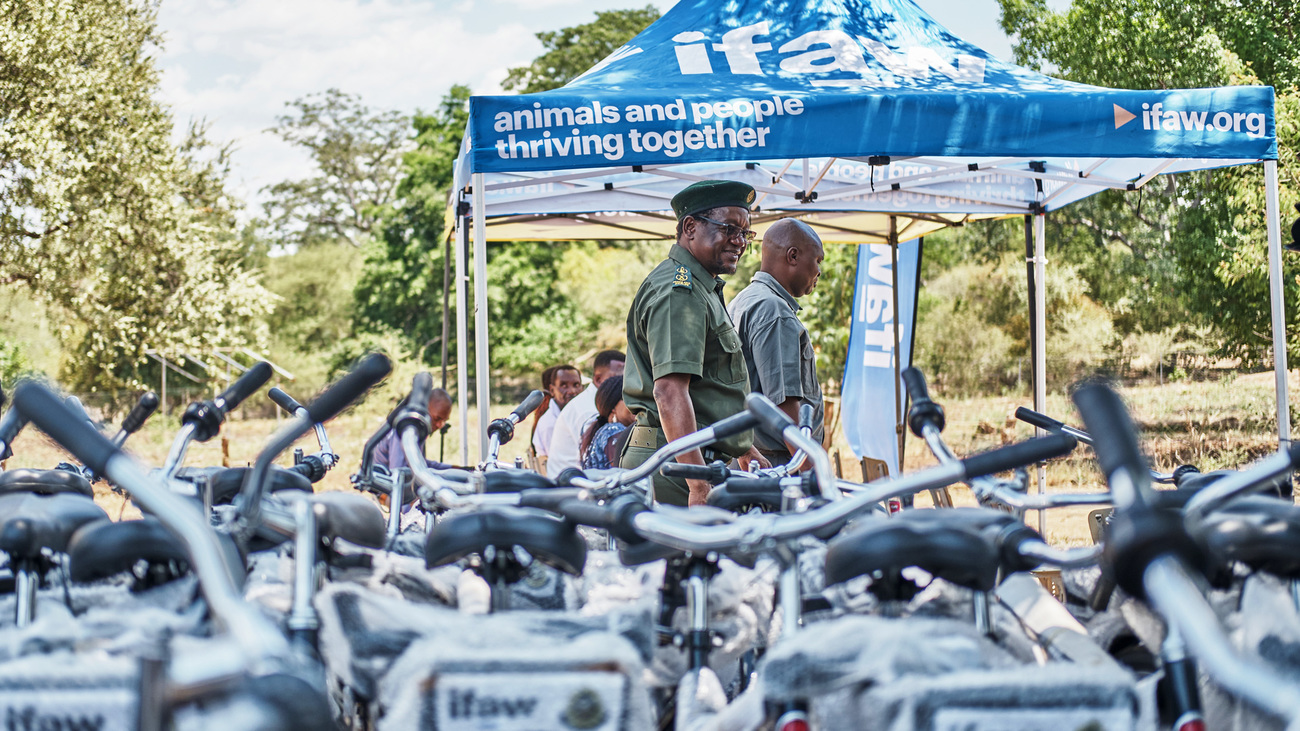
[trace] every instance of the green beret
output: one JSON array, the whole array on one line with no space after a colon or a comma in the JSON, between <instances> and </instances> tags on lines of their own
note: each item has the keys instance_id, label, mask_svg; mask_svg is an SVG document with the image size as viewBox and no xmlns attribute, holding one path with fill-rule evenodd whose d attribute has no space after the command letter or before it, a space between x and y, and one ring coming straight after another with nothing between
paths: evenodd
<instances>
[{"instance_id":1,"label":"green beret","mask_svg":"<svg viewBox=\"0 0 1300 731\"><path fill-rule=\"evenodd\" d=\"M708 180L694 183L681 190L671 201L671 206L678 220L698 212L718 207L733 206L748 209L755 199L755 190L749 185L741 182L721 180Z\"/></svg>"}]
</instances>

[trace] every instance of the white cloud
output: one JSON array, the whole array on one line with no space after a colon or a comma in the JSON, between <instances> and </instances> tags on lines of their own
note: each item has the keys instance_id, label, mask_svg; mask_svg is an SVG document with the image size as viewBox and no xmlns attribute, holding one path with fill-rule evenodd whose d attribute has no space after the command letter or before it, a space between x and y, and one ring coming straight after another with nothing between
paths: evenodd
<instances>
[{"instance_id":1,"label":"white cloud","mask_svg":"<svg viewBox=\"0 0 1300 731\"><path fill-rule=\"evenodd\" d=\"M275 0L179 0L162 4L159 23L167 38L158 63L163 70L162 97L171 105L180 129L192 118L208 118L213 139L236 142L236 190L245 200L256 200L262 186L311 173L308 157L266 132L290 100L333 87L359 95L371 107L410 111L433 108L453 83L466 83L477 93L496 93L508 67L527 63L542 50L531 29L520 22L505 22L471 30L467 19L468 5L450 8L400 0Z\"/></svg>"}]
</instances>

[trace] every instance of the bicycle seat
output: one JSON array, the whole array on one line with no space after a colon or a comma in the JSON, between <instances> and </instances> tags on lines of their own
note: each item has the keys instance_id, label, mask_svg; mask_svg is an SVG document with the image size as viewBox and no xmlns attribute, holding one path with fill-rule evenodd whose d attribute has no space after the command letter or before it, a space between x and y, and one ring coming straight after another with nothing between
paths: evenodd
<instances>
[{"instance_id":1,"label":"bicycle seat","mask_svg":"<svg viewBox=\"0 0 1300 731\"><path fill-rule=\"evenodd\" d=\"M1286 501L1275 498L1252 496L1238 499L1208 516L1197 531L1197 537L1210 555L1220 562L1239 562L1253 569L1290 579L1300 578L1300 508Z\"/></svg>"},{"instance_id":2,"label":"bicycle seat","mask_svg":"<svg viewBox=\"0 0 1300 731\"><path fill-rule=\"evenodd\" d=\"M526 489L547 488L554 488L557 484L545 476L529 470L499 469L484 473L485 486L484 493L515 493Z\"/></svg>"},{"instance_id":3,"label":"bicycle seat","mask_svg":"<svg viewBox=\"0 0 1300 731\"><path fill-rule=\"evenodd\" d=\"M826 585L840 584L863 575L873 578L872 591L892 599L900 595L901 584L908 582L901 574L907 567L915 567L960 586L982 591L994 589L1000 561L999 553L993 542L974 529L937 520L881 520L872 521L832 541L828 546L825 562Z\"/></svg>"},{"instance_id":4,"label":"bicycle seat","mask_svg":"<svg viewBox=\"0 0 1300 731\"><path fill-rule=\"evenodd\" d=\"M375 548L383 548L386 541L386 521L379 507L361 494L333 491L311 494L303 494L293 491L280 496L286 503L307 498L312 504L316 519L318 535L322 543L332 543L333 539L340 538L360 546Z\"/></svg>"},{"instance_id":5,"label":"bicycle seat","mask_svg":"<svg viewBox=\"0 0 1300 731\"><path fill-rule=\"evenodd\" d=\"M89 498L77 493L59 493L48 495L32 493L12 493L0 497L0 548L15 558L26 559L39 557L43 549L63 553L71 536L82 525L98 520L108 520L107 514Z\"/></svg>"},{"instance_id":6,"label":"bicycle seat","mask_svg":"<svg viewBox=\"0 0 1300 731\"><path fill-rule=\"evenodd\" d=\"M426 566L431 568L446 565L474 553L482 553L489 545L498 550L509 550L517 546L544 563L567 573L580 575L585 564L587 549L585 540L580 536L573 525L558 517L539 510L519 508L497 508L490 510L453 515L437 523L427 535L425 549Z\"/></svg>"},{"instance_id":7,"label":"bicycle seat","mask_svg":"<svg viewBox=\"0 0 1300 731\"><path fill-rule=\"evenodd\" d=\"M225 468L213 473L209 477L212 489L212 501L214 505L229 505L241 489L246 476L252 469L248 467L239 468ZM285 490L294 490L310 493L314 490L309 479L301 474L273 466L268 474L269 483L264 494L276 493Z\"/></svg>"},{"instance_id":8,"label":"bicycle seat","mask_svg":"<svg viewBox=\"0 0 1300 731\"><path fill-rule=\"evenodd\" d=\"M90 498L94 497L93 487L83 476L64 470L40 470L23 468L6 471L0 474L0 495L7 495L15 493L32 493L46 495L69 493L78 494Z\"/></svg>"},{"instance_id":9,"label":"bicycle seat","mask_svg":"<svg viewBox=\"0 0 1300 731\"><path fill-rule=\"evenodd\" d=\"M104 520L86 524L73 533L68 543L69 571L71 580L75 582L90 582L131 571L141 560L153 567L169 567L174 570L164 571L166 581L188 570L189 562L188 553L183 543L156 518L148 516L143 519L117 522ZM217 533L219 541L228 558L227 565L242 568L244 560L231 538L223 533Z\"/></svg>"}]
</instances>

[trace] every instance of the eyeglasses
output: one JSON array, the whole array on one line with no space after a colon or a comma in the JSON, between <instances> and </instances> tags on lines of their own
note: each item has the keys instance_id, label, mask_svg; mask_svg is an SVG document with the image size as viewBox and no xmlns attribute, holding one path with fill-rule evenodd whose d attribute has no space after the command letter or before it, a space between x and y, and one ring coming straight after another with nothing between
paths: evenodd
<instances>
[{"instance_id":1,"label":"eyeglasses","mask_svg":"<svg viewBox=\"0 0 1300 731\"><path fill-rule=\"evenodd\" d=\"M742 239L746 242L752 242L757 234L754 230L741 228L732 224L717 221L701 216L693 215L692 217L711 224L719 228L727 239Z\"/></svg>"}]
</instances>

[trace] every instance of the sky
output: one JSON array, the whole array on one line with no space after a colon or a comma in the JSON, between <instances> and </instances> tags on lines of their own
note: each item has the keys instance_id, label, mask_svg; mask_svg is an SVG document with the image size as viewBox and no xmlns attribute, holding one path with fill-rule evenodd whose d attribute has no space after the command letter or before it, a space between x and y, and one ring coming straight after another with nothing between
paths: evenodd
<instances>
[{"instance_id":1,"label":"sky","mask_svg":"<svg viewBox=\"0 0 1300 731\"><path fill-rule=\"evenodd\" d=\"M287 111L286 102L333 87L360 96L369 107L410 112L433 108L454 82L467 84L475 94L499 93L508 68L525 65L543 51L534 33L590 22L597 10L643 7L648 0L164 0L158 13L164 44L158 60L162 75L162 99L172 108L177 129L183 131L193 119L207 120L212 141L235 143L231 191L251 204L249 213L257 213L262 187L313 173L309 157L266 131ZM1011 43L998 26L997 0L917 0L918 4L953 33L1003 59L1011 60ZM674 0L654 0L662 12L672 6ZM1049 0L1053 8L1068 6L1068 0Z\"/></svg>"}]
</instances>

